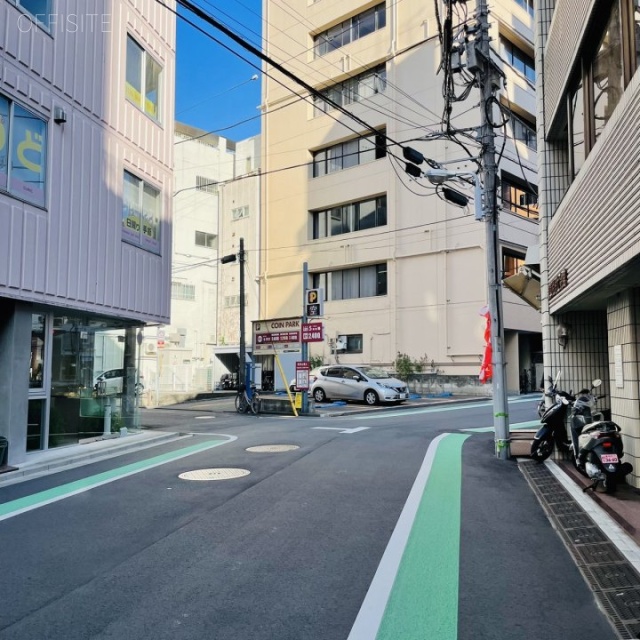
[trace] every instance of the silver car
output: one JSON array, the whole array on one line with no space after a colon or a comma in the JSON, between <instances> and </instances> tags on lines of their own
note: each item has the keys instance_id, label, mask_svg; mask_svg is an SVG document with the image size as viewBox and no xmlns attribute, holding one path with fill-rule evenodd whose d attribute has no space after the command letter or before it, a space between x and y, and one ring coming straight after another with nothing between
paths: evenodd
<instances>
[{"instance_id":1,"label":"silver car","mask_svg":"<svg viewBox=\"0 0 640 640\"><path fill-rule=\"evenodd\" d=\"M408 388L403 381L389 376L384 370L372 366L362 365L329 365L318 369L310 391L316 402L321 403L329 399L336 399L358 401L363 401L368 405L373 405L381 403L402 402L409 398Z\"/></svg>"}]
</instances>

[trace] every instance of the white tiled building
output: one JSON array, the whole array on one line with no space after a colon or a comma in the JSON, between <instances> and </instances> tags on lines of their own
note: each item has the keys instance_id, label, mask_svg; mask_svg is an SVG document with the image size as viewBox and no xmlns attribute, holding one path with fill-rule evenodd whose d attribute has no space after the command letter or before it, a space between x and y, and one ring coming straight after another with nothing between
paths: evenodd
<instances>
[{"instance_id":1,"label":"white tiled building","mask_svg":"<svg viewBox=\"0 0 640 640\"><path fill-rule=\"evenodd\" d=\"M598 394L606 394L601 405L623 429L628 460L635 466L634 483L639 485L640 427L640 346L638 341L640 310L640 152L640 10L635 0L614 0L606 4L585 0L540 1L536 4L538 31L536 58L538 71L538 109L540 157L541 248L543 333L546 376L562 371L562 388L580 389L599 377L604 383Z\"/></svg>"},{"instance_id":2,"label":"white tiled building","mask_svg":"<svg viewBox=\"0 0 640 640\"><path fill-rule=\"evenodd\" d=\"M18 463L28 455L103 432L105 405L112 407L114 425L128 425L134 416L136 373L136 328L146 323L168 323L170 309L171 213L173 182L173 99L175 64L175 15L154 1L110 0L102 3L99 15L89 3L18 0L0 0L0 226L0 363L3 374L0 384L0 435L9 441L8 463ZM97 384L98 373L108 370L109 386Z\"/></svg>"}]
</instances>

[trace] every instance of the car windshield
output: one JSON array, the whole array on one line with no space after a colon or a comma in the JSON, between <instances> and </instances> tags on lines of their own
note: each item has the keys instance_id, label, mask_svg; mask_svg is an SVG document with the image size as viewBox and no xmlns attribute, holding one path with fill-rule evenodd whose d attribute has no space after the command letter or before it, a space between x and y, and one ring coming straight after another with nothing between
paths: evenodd
<instances>
[{"instance_id":1,"label":"car windshield","mask_svg":"<svg viewBox=\"0 0 640 640\"><path fill-rule=\"evenodd\" d=\"M356 368L369 378L374 379L386 379L390 377L389 373L379 368L367 366L364 366Z\"/></svg>"}]
</instances>

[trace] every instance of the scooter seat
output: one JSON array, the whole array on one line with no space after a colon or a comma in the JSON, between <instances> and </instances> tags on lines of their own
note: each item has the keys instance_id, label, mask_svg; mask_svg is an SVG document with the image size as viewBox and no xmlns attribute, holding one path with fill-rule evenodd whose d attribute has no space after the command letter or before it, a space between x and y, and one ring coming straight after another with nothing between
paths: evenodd
<instances>
[{"instance_id":1,"label":"scooter seat","mask_svg":"<svg viewBox=\"0 0 640 640\"><path fill-rule=\"evenodd\" d=\"M598 421L584 426L582 430L582 434L592 433L593 432L598 431L603 433L608 432L618 432L622 430L615 422L609 421Z\"/></svg>"}]
</instances>

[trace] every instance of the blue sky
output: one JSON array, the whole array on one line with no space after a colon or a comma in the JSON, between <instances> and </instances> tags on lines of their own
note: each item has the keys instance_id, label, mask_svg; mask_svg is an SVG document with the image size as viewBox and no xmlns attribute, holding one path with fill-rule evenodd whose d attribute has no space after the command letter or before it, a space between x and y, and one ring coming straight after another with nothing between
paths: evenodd
<instances>
[{"instance_id":1,"label":"blue sky","mask_svg":"<svg viewBox=\"0 0 640 640\"><path fill-rule=\"evenodd\" d=\"M260 125L259 114L261 75L249 62L260 68L262 62L214 28L200 21L193 14L180 10L183 15L249 61L245 62L181 19L177 17L176 120L209 131L214 131L220 135L234 141L242 140L259 133ZM259 48L261 28L261 0L218 0L218 3L204 0L195 0L198 6L254 45ZM252 118L249 122L232 128L235 123ZM250 79L255 75L259 77L255 80Z\"/></svg>"}]
</instances>

